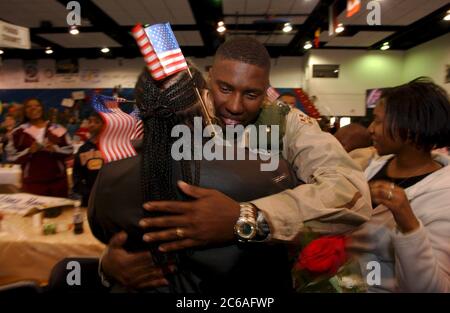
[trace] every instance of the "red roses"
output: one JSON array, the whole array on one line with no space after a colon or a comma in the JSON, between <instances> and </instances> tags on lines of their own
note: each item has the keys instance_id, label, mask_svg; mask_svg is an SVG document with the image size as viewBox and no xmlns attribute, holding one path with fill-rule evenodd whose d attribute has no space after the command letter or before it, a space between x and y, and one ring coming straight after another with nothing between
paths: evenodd
<instances>
[{"instance_id":1,"label":"red roses","mask_svg":"<svg viewBox=\"0 0 450 313\"><path fill-rule=\"evenodd\" d=\"M321 275L325 274L334 275L338 270L346 261L347 257L345 251L345 238L341 236L324 236L310 242L302 251L295 266L296 269L301 270L306 270L313 275Z\"/></svg>"}]
</instances>

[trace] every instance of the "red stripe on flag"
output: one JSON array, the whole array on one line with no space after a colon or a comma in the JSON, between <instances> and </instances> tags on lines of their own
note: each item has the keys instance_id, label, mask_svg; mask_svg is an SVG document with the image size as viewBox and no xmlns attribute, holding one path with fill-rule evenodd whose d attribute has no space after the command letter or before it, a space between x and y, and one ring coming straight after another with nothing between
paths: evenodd
<instances>
[{"instance_id":1,"label":"red stripe on flag","mask_svg":"<svg viewBox=\"0 0 450 313\"><path fill-rule=\"evenodd\" d=\"M130 157L135 156L136 152L131 144L130 140L136 125L136 120L124 112L118 107L117 102L107 101L108 102L104 105L111 111L107 113L99 112L102 118L105 122L105 127L100 137L99 146L106 163Z\"/></svg>"}]
</instances>

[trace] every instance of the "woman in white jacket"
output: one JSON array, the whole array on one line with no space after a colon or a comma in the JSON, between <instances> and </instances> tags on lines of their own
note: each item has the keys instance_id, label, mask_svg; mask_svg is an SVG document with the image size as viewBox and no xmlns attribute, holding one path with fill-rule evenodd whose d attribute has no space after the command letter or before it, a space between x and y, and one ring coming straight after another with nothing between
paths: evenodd
<instances>
[{"instance_id":1,"label":"woman in white jacket","mask_svg":"<svg viewBox=\"0 0 450 313\"><path fill-rule=\"evenodd\" d=\"M450 292L450 159L442 154L432 154L431 149L450 145L450 106L448 96L442 88L423 78L419 78L407 84L389 89L385 92L374 111L374 119L369 128L375 148L355 150L352 154L359 157L369 182L374 210L371 220L353 233L348 245L349 252L358 257L371 292Z\"/></svg>"}]
</instances>

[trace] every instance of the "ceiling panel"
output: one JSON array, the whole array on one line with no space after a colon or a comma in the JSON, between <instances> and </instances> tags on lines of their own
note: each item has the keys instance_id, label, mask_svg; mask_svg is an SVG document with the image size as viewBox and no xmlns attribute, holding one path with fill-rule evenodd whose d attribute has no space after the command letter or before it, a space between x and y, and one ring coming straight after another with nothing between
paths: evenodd
<instances>
[{"instance_id":1,"label":"ceiling panel","mask_svg":"<svg viewBox=\"0 0 450 313\"><path fill-rule=\"evenodd\" d=\"M42 21L50 21L54 27L69 27L66 20L67 14L70 12L61 4L54 0L16 0L12 1L0 0L0 19L22 26L29 27L39 27ZM82 19L82 26L88 26L91 24L86 20Z\"/></svg>"},{"instance_id":2,"label":"ceiling panel","mask_svg":"<svg viewBox=\"0 0 450 313\"><path fill-rule=\"evenodd\" d=\"M120 47L121 45L103 33L81 33L76 36L71 35L68 33L39 34L39 36L49 40L57 44L67 48L80 48L111 47Z\"/></svg>"},{"instance_id":3,"label":"ceiling panel","mask_svg":"<svg viewBox=\"0 0 450 313\"><path fill-rule=\"evenodd\" d=\"M328 41L325 46L352 47L368 47L376 43L393 34L395 32L379 32L361 31L351 37L336 36L329 38L327 34L329 32L322 32L320 37L320 41Z\"/></svg>"},{"instance_id":4,"label":"ceiling panel","mask_svg":"<svg viewBox=\"0 0 450 313\"><path fill-rule=\"evenodd\" d=\"M265 18L245 17L238 17L236 20L236 17L226 17L223 21L227 24L238 24L253 24L258 21L261 22ZM297 17L285 16L277 16L277 19L284 20L293 24L303 24L307 18L302 16Z\"/></svg>"},{"instance_id":5,"label":"ceiling panel","mask_svg":"<svg viewBox=\"0 0 450 313\"><path fill-rule=\"evenodd\" d=\"M310 14L320 0L222 0L224 14L236 14L237 11L241 14L287 14L285 13L294 14Z\"/></svg>"},{"instance_id":6,"label":"ceiling panel","mask_svg":"<svg viewBox=\"0 0 450 313\"><path fill-rule=\"evenodd\" d=\"M270 4L271 0L243 0L246 1L247 10L246 13L249 14L266 14L269 8L270 8Z\"/></svg>"},{"instance_id":7,"label":"ceiling panel","mask_svg":"<svg viewBox=\"0 0 450 313\"><path fill-rule=\"evenodd\" d=\"M276 1L271 1L269 9L267 13L275 15L280 14L286 14L286 13L290 14L294 5L295 5L296 0L280 0Z\"/></svg>"},{"instance_id":8,"label":"ceiling panel","mask_svg":"<svg viewBox=\"0 0 450 313\"><path fill-rule=\"evenodd\" d=\"M294 34L279 34L275 35L271 35L269 39L266 42L266 44L271 45L285 45L289 43L294 37Z\"/></svg>"},{"instance_id":9,"label":"ceiling panel","mask_svg":"<svg viewBox=\"0 0 450 313\"><path fill-rule=\"evenodd\" d=\"M174 31L174 33L180 46L203 46L204 44L200 34L198 31Z\"/></svg>"},{"instance_id":10,"label":"ceiling panel","mask_svg":"<svg viewBox=\"0 0 450 313\"><path fill-rule=\"evenodd\" d=\"M317 4L318 4L319 0L297 0L294 5L293 8L292 13L295 14L309 14L313 11Z\"/></svg>"},{"instance_id":11,"label":"ceiling panel","mask_svg":"<svg viewBox=\"0 0 450 313\"><path fill-rule=\"evenodd\" d=\"M109 15L120 25L133 25L137 23L145 24L146 23L152 24L170 21L171 24L196 24L188 0L172 0L168 1L162 0L154 0L150 1L142 0L93 0L96 5L100 7L103 11Z\"/></svg>"},{"instance_id":12,"label":"ceiling panel","mask_svg":"<svg viewBox=\"0 0 450 313\"><path fill-rule=\"evenodd\" d=\"M233 31L233 33L231 34L227 34L226 39L229 40L230 38L242 36L247 36L256 38L259 41L264 44L269 45L285 45L289 43L292 39L294 36L294 34L286 34L282 32L275 32L271 34L265 33L256 33L251 34L250 35L248 31Z\"/></svg>"}]
</instances>

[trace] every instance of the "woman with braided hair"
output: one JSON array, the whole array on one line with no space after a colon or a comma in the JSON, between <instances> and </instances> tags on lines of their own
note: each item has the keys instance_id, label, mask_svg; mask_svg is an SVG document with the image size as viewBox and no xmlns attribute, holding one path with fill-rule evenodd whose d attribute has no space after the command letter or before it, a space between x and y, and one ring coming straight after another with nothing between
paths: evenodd
<instances>
[{"instance_id":1,"label":"woman with braided hair","mask_svg":"<svg viewBox=\"0 0 450 313\"><path fill-rule=\"evenodd\" d=\"M143 241L143 234L148 230L139 226L139 219L153 216L143 209L143 203L154 200L190 200L175 187L178 180L203 187L218 189L234 199L246 201L253 197L261 197L293 187L296 183L295 175L285 161L280 160L278 169L271 172L260 172L260 160L175 161L171 156L171 147L175 139L171 137L172 128L180 123L193 129L193 117L200 116L202 112L194 87L205 88L205 82L197 69L191 68L192 78L184 71L162 81L154 81L146 70L139 77L135 90L137 103L144 125L144 142L136 144L137 156L106 164L100 171L90 199L89 220L94 235L103 242L109 244L100 267L106 275L102 277L105 283L113 277L107 275L114 272L114 286L124 286L128 289L156 292L207 292L234 291L287 293L291 290L290 269L285 245L270 245L254 243L243 248L234 241L212 247L184 250L177 253L163 254L152 245ZM117 267L124 265L108 261L113 254L119 254L125 263L127 259L140 260L142 265L121 275Z\"/></svg>"}]
</instances>

